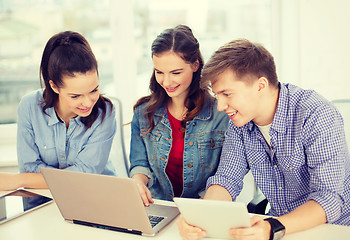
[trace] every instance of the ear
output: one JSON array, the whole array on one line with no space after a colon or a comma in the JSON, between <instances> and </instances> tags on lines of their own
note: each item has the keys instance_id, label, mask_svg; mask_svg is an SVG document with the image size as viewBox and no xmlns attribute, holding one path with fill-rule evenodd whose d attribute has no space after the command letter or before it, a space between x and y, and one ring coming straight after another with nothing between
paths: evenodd
<instances>
[{"instance_id":1,"label":"ear","mask_svg":"<svg viewBox=\"0 0 350 240\"><path fill-rule=\"evenodd\" d=\"M267 78L263 77L260 77L258 80L258 90L259 92L265 89L269 86L269 82Z\"/></svg>"},{"instance_id":2,"label":"ear","mask_svg":"<svg viewBox=\"0 0 350 240\"><path fill-rule=\"evenodd\" d=\"M59 91L57 86L56 86L52 80L49 80L49 83L52 90L57 94L59 94Z\"/></svg>"},{"instance_id":3,"label":"ear","mask_svg":"<svg viewBox=\"0 0 350 240\"><path fill-rule=\"evenodd\" d=\"M191 64L191 65L193 72L197 72L198 69L200 64L199 65L199 60L196 60L195 62Z\"/></svg>"}]
</instances>

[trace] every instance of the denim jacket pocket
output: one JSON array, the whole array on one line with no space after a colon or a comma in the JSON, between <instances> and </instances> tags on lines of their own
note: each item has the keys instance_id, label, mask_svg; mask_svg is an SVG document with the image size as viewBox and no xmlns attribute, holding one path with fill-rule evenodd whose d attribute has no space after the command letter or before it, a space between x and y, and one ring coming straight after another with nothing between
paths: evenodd
<instances>
[{"instance_id":1,"label":"denim jacket pocket","mask_svg":"<svg viewBox=\"0 0 350 240\"><path fill-rule=\"evenodd\" d=\"M212 132L205 134L204 134L200 137L199 138L198 142L199 154L200 154L199 158L201 163L201 167L206 168L210 171L216 170L220 158L221 152L224 142L224 135L225 131L214 131L216 132Z\"/></svg>"},{"instance_id":2,"label":"denim jacket pocket","mask_svg":"<svg viewBox=\"0 0 350 240\"><path fill-rule=\"evenodd\" d=\"M147 156L149 161L155 161L157 158L157 150L159 146L161 137L161 132L157 131L153 131L151 132L146 134L142 136L141 134L141 136L144 140L145 146L146 144L146 149L150 150L147 152L148 156ZM151 150L153 151L150 151Z\"/></svg>"}]
</instances>

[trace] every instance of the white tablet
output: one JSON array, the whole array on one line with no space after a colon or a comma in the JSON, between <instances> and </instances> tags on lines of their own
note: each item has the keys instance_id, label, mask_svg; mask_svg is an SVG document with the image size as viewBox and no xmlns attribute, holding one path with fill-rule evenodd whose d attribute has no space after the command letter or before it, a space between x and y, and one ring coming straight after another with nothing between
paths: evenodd
<instances>
[{"instance_id":1,"label":"white tablet","mask_svg":"<svg viewBox=\"0 0 350 240\"><path fill-rule=\"evenodd\" d=\"M251 226L250 221L250 217L247 208L245 204L240 202L233 202L213 200L194 199L184 198L174 198L174 201L184 218L189 224L200 227L206 231L208 237L226 239L233 239L229 234L229 229L239 227L247 227Z\"/></svg>"},{"instance_id":2,"label":"white tablet","mask_svg":"<svg viewBox=\"0 0 350 240\"><path fill-rule=\"evenodd\" d=\"M34 193L24 190L20 189L9 193L5 195L0 197L0 224L4 223L15 218L40 207L52 202L52 198L51 198Z\"/></svg>"}]
</instances>

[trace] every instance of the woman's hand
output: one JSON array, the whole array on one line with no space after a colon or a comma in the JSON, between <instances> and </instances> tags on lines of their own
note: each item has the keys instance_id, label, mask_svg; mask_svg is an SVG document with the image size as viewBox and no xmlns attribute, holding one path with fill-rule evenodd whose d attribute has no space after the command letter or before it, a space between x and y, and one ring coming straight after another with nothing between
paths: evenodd
<instances>
[{"instance_id":1,"label":"woman's hand","mask_svg":"<svg viewBox=\"0 0 350 240\"><path fill-rule=\"evenodd\" d=\"M178 220L177 219L177 224L180 235L184 240L196 240L200 238L202 238L206 236L206 232L202 229L198 227L193 226L187 223L181 214Z\"/></svg>"},{"instance_id":2,"label":"woman's hand","mask_svg":"<svg viewBox=\"0 0 350 240\"><path fill-rule=\"evenodd\" d=\"M251 219L251 227L239 228L234 228L230 229L230 235L236 240L242 240L246 239L253 240L268 240L270 236L270 232L271 228L270 224L266 221L264 221L261 217L254 215Z\"/></svg>"},{"instance_id":3,"label":"woman's hand","mask_svg":"<svg viewBox=\"0 0 350 240\"><path fill-rule=\"evenodd\" d=\"M148 178L146 175L142 174L136 174L131 177L136 181L136 182L143 202L145 206L149 206L150 203L154 203L153 199L152 198L151 193L147 187L148 179Z\"/></svg>"}]
</instances>

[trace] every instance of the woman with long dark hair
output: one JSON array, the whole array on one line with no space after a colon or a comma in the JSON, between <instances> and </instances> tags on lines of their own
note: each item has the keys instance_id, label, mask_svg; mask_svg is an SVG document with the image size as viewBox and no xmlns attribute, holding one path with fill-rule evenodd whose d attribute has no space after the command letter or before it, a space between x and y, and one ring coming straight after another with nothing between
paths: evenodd
<instances>
[{"instance_id":1,"label":"woman with long dark hair","mask_svg":"<svg viewBox=\"0 0 350 240\"><path fill-rule=\"evenodd\" d=\"M0 190L16 189L20 187L35 188L47 188L45 182L40 172L41 167L55 168L76 171L111 175L115 175L115 171L108 159L112 142L116 129L115 114L113 106L110 100L102 96L99 92L99 82L97 61L87 40L80 34L76 32L67 31L56 34L49 39L45 47L42 57L40 69L40 77L43 88L28 94L22 98L18 108L17 146L20 174L0 174Z\"/></svg>"},{"instance_id":2,"label":"woman with long dark hair","mask_svg":"<svg viewBox=\"0 0 350 240\"><path fill-rule=\"evenodd\" d=\"M145 205L153 202L152 197L159 199L170 200L176 196L197 198L204 192L207 178L215 173L218 164L224 138L224 134L227 128L229 120L225 113L221 113L216 110L216 100L209 93L209 89L200 87L201 72L204 62L199 47L199 43L188 26L180 25L174 28L163 31L152 43L152 57L154 68L150 81L150 95L140 98L134 107L134 114L131 126L130 172L131 176L138 184L141 196Z\"/></svg>"}]
</instances>

